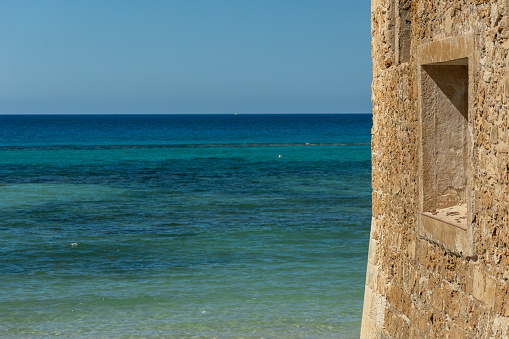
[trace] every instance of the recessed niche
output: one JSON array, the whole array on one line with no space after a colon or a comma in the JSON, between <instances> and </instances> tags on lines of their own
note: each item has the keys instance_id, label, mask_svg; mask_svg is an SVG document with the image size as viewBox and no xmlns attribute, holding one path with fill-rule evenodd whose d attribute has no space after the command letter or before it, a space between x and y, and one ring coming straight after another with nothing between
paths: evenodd
<instances>
[{"instance_id":1,"label":"recessed niche","mask_svg":"<svg viewBox=\"0 0 509 339\"><path fill-rule=\"evenodd\" d=\"M423 65L421 77L422 85L422 129L423 133L422 146L423 212L427 212L438 217L442 216L447 217L457 215L456 219L445 218L452 223L466 229L466 202L468 155L468 60L464 59L450 63L437 65Z\"/></svg>"},{"instance_id":2,"label":"recessed niche","mask_svg":"<svg viewBox=\"0 0 509 339\"><path fill-rule=\"evenodd\" d=\"M471 181L469 177L471 162L471 144L469 136L469 102L471 49L472 41L463 36L442 41L429 43L419 48L420 58L419 72L420 80L419 88L420 106L420 160L419 164L420 182L420 202L421 214L419 226L419 233L426 238L443 246L453 252L468 256L473 255L472 230L468 227L471 223Z\"/></svg>"}]
</instances>

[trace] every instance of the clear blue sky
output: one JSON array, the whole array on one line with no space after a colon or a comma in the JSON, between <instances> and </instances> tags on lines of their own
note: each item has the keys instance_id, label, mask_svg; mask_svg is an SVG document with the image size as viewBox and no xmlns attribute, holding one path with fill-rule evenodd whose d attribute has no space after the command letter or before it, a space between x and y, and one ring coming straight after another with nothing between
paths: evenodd
<instances>
[{"instance_id":1,"label":"clear blue sky","mask_svg":"<svg viewBox=\"0 0 509 339\"><path fill-rule=\"evenodd\" d=\"M18 0L1 2L0 25L0 113L231 113L237 110L241 113L355 113L371 111L370 90L371 75L370 44L370 1L333 0L108 0Z\"/></svg>"}]
</instances>

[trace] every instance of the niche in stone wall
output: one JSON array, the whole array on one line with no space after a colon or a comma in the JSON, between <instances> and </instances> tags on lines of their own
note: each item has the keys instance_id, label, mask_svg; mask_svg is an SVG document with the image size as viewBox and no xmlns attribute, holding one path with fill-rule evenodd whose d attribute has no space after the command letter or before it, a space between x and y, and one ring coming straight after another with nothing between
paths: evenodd
<instances>
[{"instance_id":1,"label":"niche in stone wall","mask_svg":"<svg viewBox=\"0 0 509 339\"><path fill-rule=\"evenodd\" d=\"M460 227L466 228L466 204L468 153L468 59L463 59L448 63L436 65L423 65L421 77L422 85L422 130L423 134L422 149L423 211L445 216L451 216L448 221Z\"/></svg>"},{"instance_id":2,"label":"niche in stone wall","mask_svg":"<svg viewBox=\"0 0 509 339\"><path fill-rule=\"evenodd\" d=\"M396 32L395 41L396 63L398 64L403 63L408 61L410 57L411 37L411 11L410 13L411 1L409 0L396 0L397 7L395 5L396 13Z\"/></svg>"},{"instance_id":3,"label":"niche in stone wall","mask_svg":"<svg viewBox=\"0 0 509 339\"><path fill-rule=\"evenodd\" d=\"M472 171L471 167L471 144L469 135L469 94L471 79L471 55L473 40L470 36L464 36L431 43L419 47L420 73L419 95L420 99L420 160L419 164L420 186L420 204L421 212L419 233L426 238L456 253L469 256L473 254L471 222L472 190L469 175Z\"/></svg>"}]
</instances>

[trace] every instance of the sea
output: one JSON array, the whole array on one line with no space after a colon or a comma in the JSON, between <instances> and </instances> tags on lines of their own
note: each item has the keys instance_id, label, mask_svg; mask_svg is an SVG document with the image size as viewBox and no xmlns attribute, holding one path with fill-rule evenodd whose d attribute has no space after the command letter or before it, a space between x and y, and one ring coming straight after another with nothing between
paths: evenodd
<instances>
[{"instance_id":1,"label":"sea","mask_svg":"<svg viewBox=\"0 0 509 339\"><path fill-rule=\"evenodd\" d=\"M0 338L359 338L371 215L371 174L370 135L372 116L368 114L278 114L140 115L0 115Z\"/></svg>"}]
</instances>

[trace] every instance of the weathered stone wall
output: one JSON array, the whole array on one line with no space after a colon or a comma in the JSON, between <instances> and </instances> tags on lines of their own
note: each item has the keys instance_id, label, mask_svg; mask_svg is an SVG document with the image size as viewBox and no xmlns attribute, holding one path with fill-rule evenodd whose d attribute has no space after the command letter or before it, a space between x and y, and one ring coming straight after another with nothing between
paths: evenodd
<instances>
[{"instance_id":1,"label":"weathered stone wall","mask_svg":"<svg viewBox=\"0 0 509 339\"><path fill-rule=\"evenodd\" d=\"M509 0L371 0L373 74L372 91L373 111L372 156L373 213L361 334L361 338L509 338L509 91ZM467 162L454 180L467 183L461 198L448 199L467 212L453 212L459 217L447 223L440 219L440 211L427 208L426 195L441 194L430 192L425 180L435 180L434 186L447 186L437 178L441 169L439 164L428 172L426 162L447 159L439 148L427 158L426 151L430 144L439 145L442 137L432 134L442 111L438 108L429 109L424 98L427 94L425 68L443 66L468 67L468 115L463 159ZM430 120L432 127L422 126ZM447 94L448 88L441 88L442 93Z\"/></svg>"}]
</instances>

